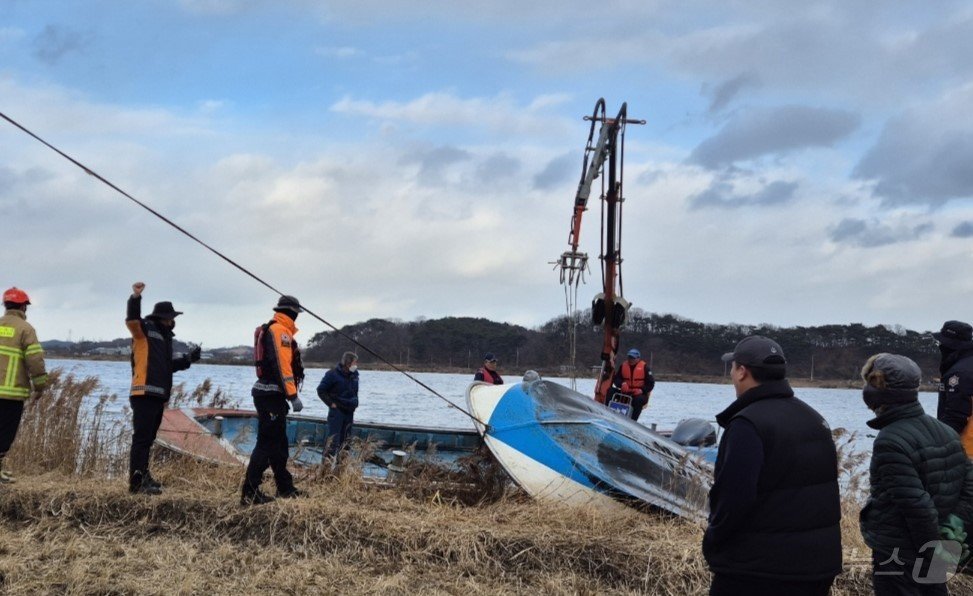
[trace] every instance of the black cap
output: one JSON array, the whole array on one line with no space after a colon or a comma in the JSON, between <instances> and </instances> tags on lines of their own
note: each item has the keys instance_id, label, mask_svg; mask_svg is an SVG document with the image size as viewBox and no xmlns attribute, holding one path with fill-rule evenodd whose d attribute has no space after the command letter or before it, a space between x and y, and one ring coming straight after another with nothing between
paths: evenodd
<instances>
[{"instance_id":1,"label":"black cap","mask_svg":"<svg viewBox=\"0 0 973 596\"><path fill-rule=\"evenodd\" d=\"M969 324L959 321L951 320L945 322L939 332L931 334L933 337L946 347L955 348L965 347L973 341L973 327Z\"/></svg>"},{"instance_id":2,"label":"black cap","mask_svg":"<svg viewBox=\"0 0 973 596\"><path fill-rule=\"evenodd\" d=\"M495 356L492 352L489 352L484 355L484 361L488 361L493 362L497 360Z\"/></svg>"},{"instance_id":3,"label":"black cap","mask_svg":"<svg viewBox=\"0 0 973 596\"><path fill-rule=\"evenodd\" d=\"M770 339L756 334L745 338L738 343L733 352L726 353L721 357L724 362L735 362L741 365L759 368L770 368L783 367L786 363L783 351L778 343Z\"/></svg>"},{"instance_id":4,"label":"black cap","mask_svg":"<svg viewBox=\"0 0 973 596\"><path fill-rule=\"evenodd\" d=\"M288 310L297 313L304 312L303 308L296 297L289 295L284 295L278 300L278 304L273 310L279 312L284 310Z\"/></svg>"},{"instance_id":5,"label":"black cap","mask_svg":"<svg viewBox=\"0 0 973 596\"><path fill-rule=\"evenodd\" d=\"M146 318L164 319L173 319L178 315L183 314L182 311L176 311L171 302L167 301L155 303L152 313L151 312Z\"/></svg>"}]
</instances>

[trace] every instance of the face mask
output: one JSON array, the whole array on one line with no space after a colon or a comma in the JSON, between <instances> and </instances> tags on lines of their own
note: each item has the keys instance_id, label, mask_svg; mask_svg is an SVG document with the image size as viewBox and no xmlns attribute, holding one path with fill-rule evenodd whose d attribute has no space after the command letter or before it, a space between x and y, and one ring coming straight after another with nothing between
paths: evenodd
<instances>
[{"instance_id":1,"label":"face mask","mask_svg":"<svg viewBox=\"0 0 973 596\"><path fill-rule=\"evenodd\" d=\"M349 371L352 373L356 372L358 370L358 366L356 365L352 365L349 367Z\"/></svg>"}]
</instances>

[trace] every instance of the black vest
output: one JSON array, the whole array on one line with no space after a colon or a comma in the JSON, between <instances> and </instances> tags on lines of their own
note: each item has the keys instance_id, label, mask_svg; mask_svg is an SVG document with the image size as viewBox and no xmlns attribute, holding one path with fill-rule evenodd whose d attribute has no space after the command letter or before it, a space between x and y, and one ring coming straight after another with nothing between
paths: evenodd
<instances>
[{"instance_id":1,"label":"black vest","mask_svg":"<svg viewBox=\"0 0 973 596\"><path fill-rule=\"evenodd\" d=\"M842 571L840 511L836 448L826 421L814 409L795 397L786 381L770 381L748 391L716 418L725 427L737 418L746 419L755 427L763 446L764 459L758 483L756 504L748 521L734 538L720 545L709 556L709 563L714 572L793 581L811 581L832 578ZM718 473L723 452L722 443L716 462Z\"/></svg>"}]
</instances>

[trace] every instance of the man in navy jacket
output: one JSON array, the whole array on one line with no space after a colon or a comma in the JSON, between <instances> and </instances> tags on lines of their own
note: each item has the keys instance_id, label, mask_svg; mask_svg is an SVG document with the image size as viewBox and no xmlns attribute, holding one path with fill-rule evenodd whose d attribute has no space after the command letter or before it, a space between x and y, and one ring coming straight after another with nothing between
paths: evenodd
<instances>
[{"instance_id":1,"label":"man in navy jacket","mask_svg":"<svg viewBox=\"0 0 973 596\"><path fill-rule=\"evenodd\" d=\"M329 408L328 420L329 440L329 447L326 455L336 456L340 449L347 443L354 416L354 412L359 403L358 397L359 375L357 368L358 356L352 352L345 352L340 361L334 368L326 372L317 388L318 395Z\"/></svg>"}]
</instances>

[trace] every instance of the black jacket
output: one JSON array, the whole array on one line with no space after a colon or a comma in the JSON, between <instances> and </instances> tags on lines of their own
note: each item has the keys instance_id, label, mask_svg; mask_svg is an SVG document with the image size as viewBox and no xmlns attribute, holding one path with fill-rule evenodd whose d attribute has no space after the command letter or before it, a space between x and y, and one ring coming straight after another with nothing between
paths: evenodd
<instances>
[{"instance_id":1,"label":"black jacket","mask_svg":"<svg viewBox=\"0 0 973 596\"><path fill-rule=\"evenodd\" d=\"M171 329L160 324L151 317L141 318L141 296L133 296L128 299L127 307L126 324L133 338L131 360L133 377L130 392L131 396L147 396L166 400L170 398L173 381L173 373L190 368L190 358L185 354L174 358L172 344L174 334Z\"/></svg>"},{"instance_id":2,"label":"black jacket","mask_svg":"<svg viewBox=\"0 0 973 596\"><path fill-rule=\"evenodd\" d=\"M973 509L973 469L955 432L945 424L925 414L920 404L915 402L890 408L869 422L869 426L880 430L874 442L870 470L870 497L860 516L861 530L866 543L872 550L891 555L897 548L900 560L907 562L916 560L918 549L928 542L939 538L938 529L950 514L956 514L971 528Z\"/></svg>"},{"instance_id":3,"label":"black jacket","mask_svg":"<svg viewBox=\"0 0 973 596\"><path fill-rule=\"evenodd\" d=\"M833 578L842 571L839 494L836 449L827 423L814 409L795 397L787 380L764 383L746 392L717 417L718 423L726 429L720 444L710 498L710 518L703 544L703 552L710 567L715 573L790 581L813 581Z\"/></svg>"},{"instance_id":4,"label":"black jacket","mask_svg":"<svg viewBox=\"0 0 973 596\"><path fill-rule=\"evenodd\" d=\"M973 394L973 350L965 350L952 353L945 360L943 364L944 370L939 387L939 397L936 417L961 435L964 431L973 412L973 402L971 398Z\"/></svg>"}]
</instances>

